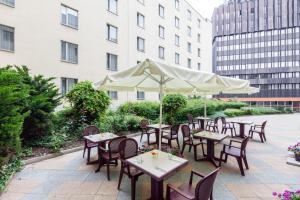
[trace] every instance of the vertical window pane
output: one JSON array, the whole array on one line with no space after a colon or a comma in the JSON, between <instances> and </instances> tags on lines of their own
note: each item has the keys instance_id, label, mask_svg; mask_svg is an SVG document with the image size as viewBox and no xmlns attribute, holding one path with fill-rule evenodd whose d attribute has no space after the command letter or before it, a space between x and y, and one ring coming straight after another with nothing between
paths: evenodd
<instances>
[{"instance_id":1,"label":"vertical window pane","mask_svg":"<svg viewBox=\"0 0 300 200\"><path fill-rule=\"evenodd\" d=\"M78 28L78 11L68 7L64 5L61 5L61 23L64 25L69 26L73 28Z\"/></svg>"},{"instance_id":2,"label":"vertical window pane","mask_svg":"<svg viewBox=\"0 0 300 200\"><path fill-rule=\"evenodd\" d=\"M61 41L61 59L64 61L70 62L72 63L76 63L77 65L78 61L78 45L76 44L68 43L70 42Z\"/></svg>"},{"instance_id":3,"label":"vertical window pane","mask_svg":"<svg viewBox=\"0 0 300 200\"><path fill-rule=\"evenodd\" d=\"M0 49L4 50L13 51L14 51L14 28L6 26L0 24Z\"/></svg>"},{"instance_id":4,"label":"vertical window pane","mask_svg":"<svg viewBox=\"0 0 300 200\"><path fill-rule=\"evenodd\" d=\"M70 78L63 78L65 77L61 78L61 91L62 95L64 95L68 93L68 92L72 90L72 89L78 81L78 79Z\"/></svg>"},{"instance_id":5,"label":"vertical window pane","mask_svg":"<svg viewBox=\"0 0 300 200\"><path fill-rule=\"evenodd\" d=\"M161 5L159 5L159 16L163 18L164 18L164 7Z\"/></svg>"},{"instance_id":6,"label":"vertical window pane","mask_svg":"<svg viewBox=\"0 0 300 200\"><path fill-rule=\"evenodd\" d=\"M113 71L117 71L118 69L118 56L113 54L107 53L107 69Z\"/></svg>"},{"instance_id":7,"label":"vertical window pane","mask_svg":"<svg viewBox=\"0 0 300 200\"><path fill-rule=\"evenodd\" d=\"M145 95L144 91L137 91L137 99L140 100L144 100L145 99Z\"/></svg>"},{"instance_id":8,"label":"vertical window pane","mask_svg":"<svg viewBox=\"0 0 300 200\"><path fill-rule=\"evenodd\" d=\"M187 67L190 68L191 68L191 59L189 57L187 60Z\"/></svg>"},{"instance_id":9,"label":"vertical window pane","mask_svg":"<svg viewBox=\"0 0 300 200\"><path fill-rule=\"evenodd\" d=\"M145 50L145 40L143 38L137 37L137 50L140 51L144 52Z\"/></svg>"},{"instance_id":10,"label":"vertical window pane","mask_svg":"<svg viewBox=\"0 0 300 200\"><path fill-rule=\"evenodd\" d=\"M164 48L160 46L159 47L159 58L164 59Z\"/></svg>"},{"instance_id":11,"label":"vertical window pane","mask_svg":"<svg viewBox=\"0 0 300 200\"><path fill-rule=\"evenodd\" d=\"M180 39L178 35L175 35L175 44L176 46L180 46Z\"/></svg>"},{"instance_id":12,"label":"vertical window pane","mask_svg":"<svg viewBox=\"0 0 300 200\"><path fill-rule=\"evenodd\" d=\"M113 13L117 14L117 0L108 0L108 10Z\"/></svg>"},{"instance_id":13,"label":"vertical window pane","mask_svg":"<svg viewBox=\"0 0 300 200\"><path fill-rule=\"evenodd\" d=\"M177 53L175 53L175 63L178 64L180 63L180 55Z\"/></svg>"},{"instance_id":14,"label":"vertical window pane","mask_svg":"<svg viewBox=\"0 0 300 200\"><path fill-rule=\"evenodd\" d=\"M137 13L137 25L142 28L144 28L144 22L145 24L144 19L145 18L142 14L138 13Z\"/></svg>"},{"instance_id":15,"label":"vertical window pane","mask_svg":"<svg viewBox=\"0 0 300 200\"><path fill-rule=\"evenodd\" d=\"M159 27L159 36L160 38L164 38L164 27L160 26Z\"/></svg>"},{"instance_id":16,"label":"vertical window pane","mask_svg":"<svg viewBox=\"0 0 300 200\"><path fill-rule=\"evenodd\" d=\"M118 28L109 24L107 24L107 39L111 41L116 42L118 41Z\"/></svg>"},{"instance_id":17,"label":"vertical window pane","mask_svg":"<svg viewBox=\"0 0 300 200\"><path fill-rule=\"evenodd\" d=\"M14 8L15 4L15 0L0 0L0 3L5 4L11 6L13 6Z\"/></svg>"}]
</instances>

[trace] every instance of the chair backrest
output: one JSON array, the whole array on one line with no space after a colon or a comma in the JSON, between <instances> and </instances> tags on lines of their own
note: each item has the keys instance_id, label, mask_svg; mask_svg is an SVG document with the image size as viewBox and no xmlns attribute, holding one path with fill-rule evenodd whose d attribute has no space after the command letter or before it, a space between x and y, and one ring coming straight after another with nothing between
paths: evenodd
<instances>
[{"instance_id":1,"label":"chair backrest","mask_svg":"<svg viewBox=\"0 0 300 200\"><path fill-rule=\"evenodd\" d=\"M178 135L178 130L179 132L180 125L172 125L171 130L171 135Z\"/></svg>"},{"instance_id":2,"label":"chair backrest","mask_svg":"<svg viewBox=\"0 0 300 200\"><path fill-rule=\"evenodd\" d=\"M264 132L267 121L264 121L262 124L262 129L261 127L262 132Z\"/></svg>"},{"instance_id":3,"label":"chair backrest","mask_svg":"<svg viewBox=\"0 0 300 200\"><path fill-rule=\"evenodd\" d=\"M246 149L247 144L249 140L249 137L245 137L242 142L241 145L241 150L243 153Z\"/></svg>"},{"instance_id":4,"label":"chair backrest","mask_svg":"<svg viewBox=\"0 0 300 200\"><path fill-rule=\"evenodd\" d=\"M226 123L226 121L225 117L220 117L222 124L225 125Z\"/></svg>"},{"instance_id":5,"label":"chair backrest","mask_svg":"<svg viewBox=\"0 0 300 200\"><path fill-rule=\"evenodd\" d=\"M187 139L190 140L191 132L190 134L190 129L188 125L182 125L181 128L182 133L183 137L183 140L186 141Z\"/></svg>"},{"instance_id":6,"label":"chair backrest","mask_svg":"<svg viewBox=\"0 0 300 200\"><path fill-rule=\"evenodd\" d=\"M100 132L100 130L95 126L92 125L85 127L83 131L83 136L86 136L95 134L99 134Z\"/></svg>"},{"instance_id":7,"label":"chair backrest","mask_svg":"<svg viewBox=\"0 0 300 200\"><path fill-rule=\"evenodd\" d=\"M187 114L188 121L189 123L193 123L193 115L191 114Z\"/></svg>"},{"instance_id":8,"label":"chair backrest","mask_svg":"<svg viewBox=\"0 0 300 200\"><path fill-rule=\"evenodd\" d=\"M214 120L214 124L217 124L220 117L216 117Z\"/></svg>"},{"instance_id":9,"label":"chair backrest","mask_svg":"<svg viewBox=\"0 0 300 200\"><path fill-rule=\"evenodd\" d=\"M142 129L146 129L147 128L147 124L148 126L149 124L148 120L144 119L140 121L140 128Z\"/></svg>"},{"instance_id":10,"label":"chair backrest","mask_svg":"<svg viewBox=\"0 0 300 200\"><path fill-rule=\"evenodd\" d=\"M119 145L119 152L121 160L123 160L136 156L138 153L138 144L136 140L131 138L126 138L121 141Z\"/></svg>"},{"instance_id":11,"label":"chair backrest","mask_svg":"<svg viewBox=\"0 0 300 200\"><path fill-rule=\"evenodd\" d=\"M115 138L109 141L108 144L108 151L110 156L112 155L110 154L117 153L119 152L119 145L122 140L126 139L126 136L121 136L116 138Z\"/></svg>"},{"instance_id":12,"label":"chair backrest","mask_svg":"<svg viewBox=\"0 0 300 200\"><path fill-rule=\"evenodd\" d=\"M211 193L213 189L213 186L219 170L221 168L219 168L217 169L206 176L197 183L195 190L195 194L196 200L208 200L210 197Z\"/></svg>"}]
</instances>

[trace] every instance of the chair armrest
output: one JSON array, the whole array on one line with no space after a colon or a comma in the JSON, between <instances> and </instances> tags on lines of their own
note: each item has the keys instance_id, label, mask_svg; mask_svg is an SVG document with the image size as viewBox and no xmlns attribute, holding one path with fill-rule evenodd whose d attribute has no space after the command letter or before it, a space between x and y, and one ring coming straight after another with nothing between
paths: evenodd
<instances>
[{"instance_id":1,"label":"chair armrest","mask_svg":"<svg viewBox=\"0 0 300 200\"><path fill-rule=\"evenodd\" d=\"M186 198L191 200L195 198L189 194L186 193L180 190L174 186L170 184L167 184L167 200L170 198L170 194L171 190L172 190L178 194Z\"/></svg>"},{"instance_id":2,"label":"chair armrest","mask_svg":"<svg viewBox=\"0 0 300 200\"><path fill-rule=\"evenodd\" d=\"M189 184L192 184L193 180L193 176L194 174L197 175L202 178L206 176L204 175L199 172L192 170L191 173L190 177Z\"/></svg>"},{"instance_id":3,"label":"chair armrest","mask_svg":"<svg viewBox=\"0 0 300 200\"><path fill-rule=\"evenodd\" d=\"M241 144L242 142L241 141L233 140L231 138L230 143L229 147L230 146L232 146L232 143L237 143Z\"/></svg>"},{"instance_id":4,"label":"chair armrest","mask_svg":"<svg viewBox=\"0 0 300 200\"><path fill-rule=\"evenodd\" d=\"M228 146L230 148L242 149L240 147L232 146L233 145L224 144L223 149L223 151L225 151L225 147Z\"/></svg>"},{"instance_id":5,"label":"chair armrest","mask_svg":"<svg viewBox=\"0 0 300 200\"><path fill-rule=\"evenodd\" d=\"M107 149L106 149L101 146L98 147L98 148L103 151L107 152L109 150Z\"/></svg>"}]
</instances>

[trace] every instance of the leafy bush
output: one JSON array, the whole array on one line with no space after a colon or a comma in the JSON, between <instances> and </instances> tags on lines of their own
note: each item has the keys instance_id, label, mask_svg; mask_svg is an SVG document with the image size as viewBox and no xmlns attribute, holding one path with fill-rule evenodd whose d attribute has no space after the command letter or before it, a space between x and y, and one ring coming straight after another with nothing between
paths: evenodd
<instances>
[{"instance_id":1,"label":"leafy bush","mask_svg":"<svg viewBox=\"0 0 300 200\"><path fill-rule=\"evenodd\" d=\"M261 107L245 107L241 109L245 111L246 111L247 114L254 115L272 114L275 114L284 113L284 111L279 111L273 108Z\"/></svg>"},{"instance_id":2,"label":"leafy bush","mask_svg":"<svg viewBox=\"0 0 300 200\"><path fill-rule=\"evenodd\" d=\"M22 113L25 104L24 99L28 97L28 88L24 85L22 81L22 77L16 71L9 68L0 68L0 123L0 166L6 164L12 157L14 155L20 151L21 144L20 139L20 135L22 131L23 122L26 115L25 113Z\"/></svg>"},{"instance_id":3,"label":"leafy bush","mask_svg":"<svg viewBox=\"0 0 300 200\"><path fill-rule=\"evenodd\" d=\"M165 96L163 100L163 112L166 118L165 118L167 123L170 124L174 124L175 120L175 116L178 111L186 106L187 102L187 101L186 97L180 94L169 94Z\"/></svg>"},{"instance_id":4,"label":"leafy bush","mask_svg":"<svg viewBox=\"0 0 300 200\"><path fill-rule=\"evenodd\" d=\"M224 114L230 117L241 116L246 115L247 113L247 111L238 109L226 109L224 112Z\"/></svg>"},{"instance_id":5,"label":"leafy bush","mask_svg":"<svg viewBox=\"0 0 300 200\"><path fill-rule=\"evenodd\" d=\"M90 124L94 121L99 119L101 115L103 115L107 109L110 103L110 99L108 95L103 91L95 90L92 85L92 83L88 81L84 81L75 85L73 89L67 94L67 98L71 104L73 109L74 109L74 114L76 114L77 118L88 124Z\"/></svg>"},{"instance_id":6,"label":"leafy bush","mask_svg":"<svg viewBox=\"0 0 300 200\"><path fill-rule=\"evenodd\" d=\"M21 169L23 164L22 163L20 159L17 159L13 160L9 163L0 167L0 191L2 191L4 190L7 183L12 175L17 172Z\"/></svg>"},{"instance_id":7,"label":"leafy bush","mask_svg":"<svg viewBox=\"0 0 300 200\"><path fill-rule=\"evenodd\" d=\"M117 112L124 115L128 114L132 114L138 116L153 120L156 120L159 116L159 104L158 102L144 101L142 102L128 102L123 104L118 108Z\"/></svg>"}]
</instances>

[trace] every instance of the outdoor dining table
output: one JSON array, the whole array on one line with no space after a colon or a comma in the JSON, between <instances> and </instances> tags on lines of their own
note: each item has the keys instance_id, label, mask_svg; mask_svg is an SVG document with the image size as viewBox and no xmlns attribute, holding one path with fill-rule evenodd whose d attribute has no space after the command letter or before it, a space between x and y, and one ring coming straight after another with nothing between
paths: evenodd
<instances>
[{"instance_id":1,"label":"outdoor dining table","mask_svg":"<svg viewBox=\"0 0 300 200\"><path fill-rule=\"evenodd\" d=\"M188 164L188 160L172 155L162 151L156 150L151 151L128 159L126 161L128 164L133 166L140 170L146 174L151 177L151 200L163 200L163 183L164 179L169 177L173 175L174 173Z\"/></svg>"},{"instance_id":2,"label":"outdoor dining table","mask_svg":"<svg viewBox=\"0 0 300 200\"><path fill-rule=\"evenodd\" d=\"M149 128L151 128L155 130L156 141L153 143L151 144L157 144L158 147L159 145L159 124L150 124L146 126ZM169 126L171 125L161 124L161 129L164 130L162 129L167 129L171 127Z\"/></svg>"},{"instance_id":3,"label":"outdoor dining table","mask_svg":"<svg viewBox=\"0 0 300 200\"><path fill-rule=\"evenodd\" d=\"M195 161L208 161L212 163L215 167L219 167L218 166L215 161L219 161L220 159L215 157L214 152L215 142L220 142L226 138L228 137L228 136L224 134L220 134L208 131L203 131L196 133L192 136L196 139L206 139L207 141L207 153L208 154L204 155L204 158L200 158Z\"/></svg>"},{"instance_id":4,"label":"outdoor dining table","mask_svg":"<svg viewBox=\"0 0 300 200\"><path fill-rule=\"evenodd\" d=\"M84 140L85 139L89 141L94 143L98 143L100 147L106 148L106 142L107 142L115 138L119 137L119 136L112 133L106 132L104 133L96 134L92 135L84 136ZM88 164L91 164L100 163L100 153L99 148L98 149L98 160L89 162ZM99 164L99 168L94 172L99 172L101 166ZM101 162L101 163L105 163L106 162Z\"/></svg>"},{"instance_id":5,"label":"outdoor dining table","mask_svg":"<svg viewBox=\"0 0 300 200\"><path fill-rule=\"evenodd\" d=\"M245 137L245 127L246 125L250 125L254 123L250 121L239 120L235 120L233 121L229 121L232 123L239 124L239 133L238 137L243 138Z\"/></svg>"},{"instance_id":6,"label":"outdoor dining table","mask_svg":"<svg viewBox=\"0 0 300 200\"><path fill-rule=\"evenodd\" d=\"M203 117L196 117L195 120L197 120L200 127L200 129L204 130L205 126L205 121L211 120L209 119L211 118Z\"/></svg>"}]
</instances>

